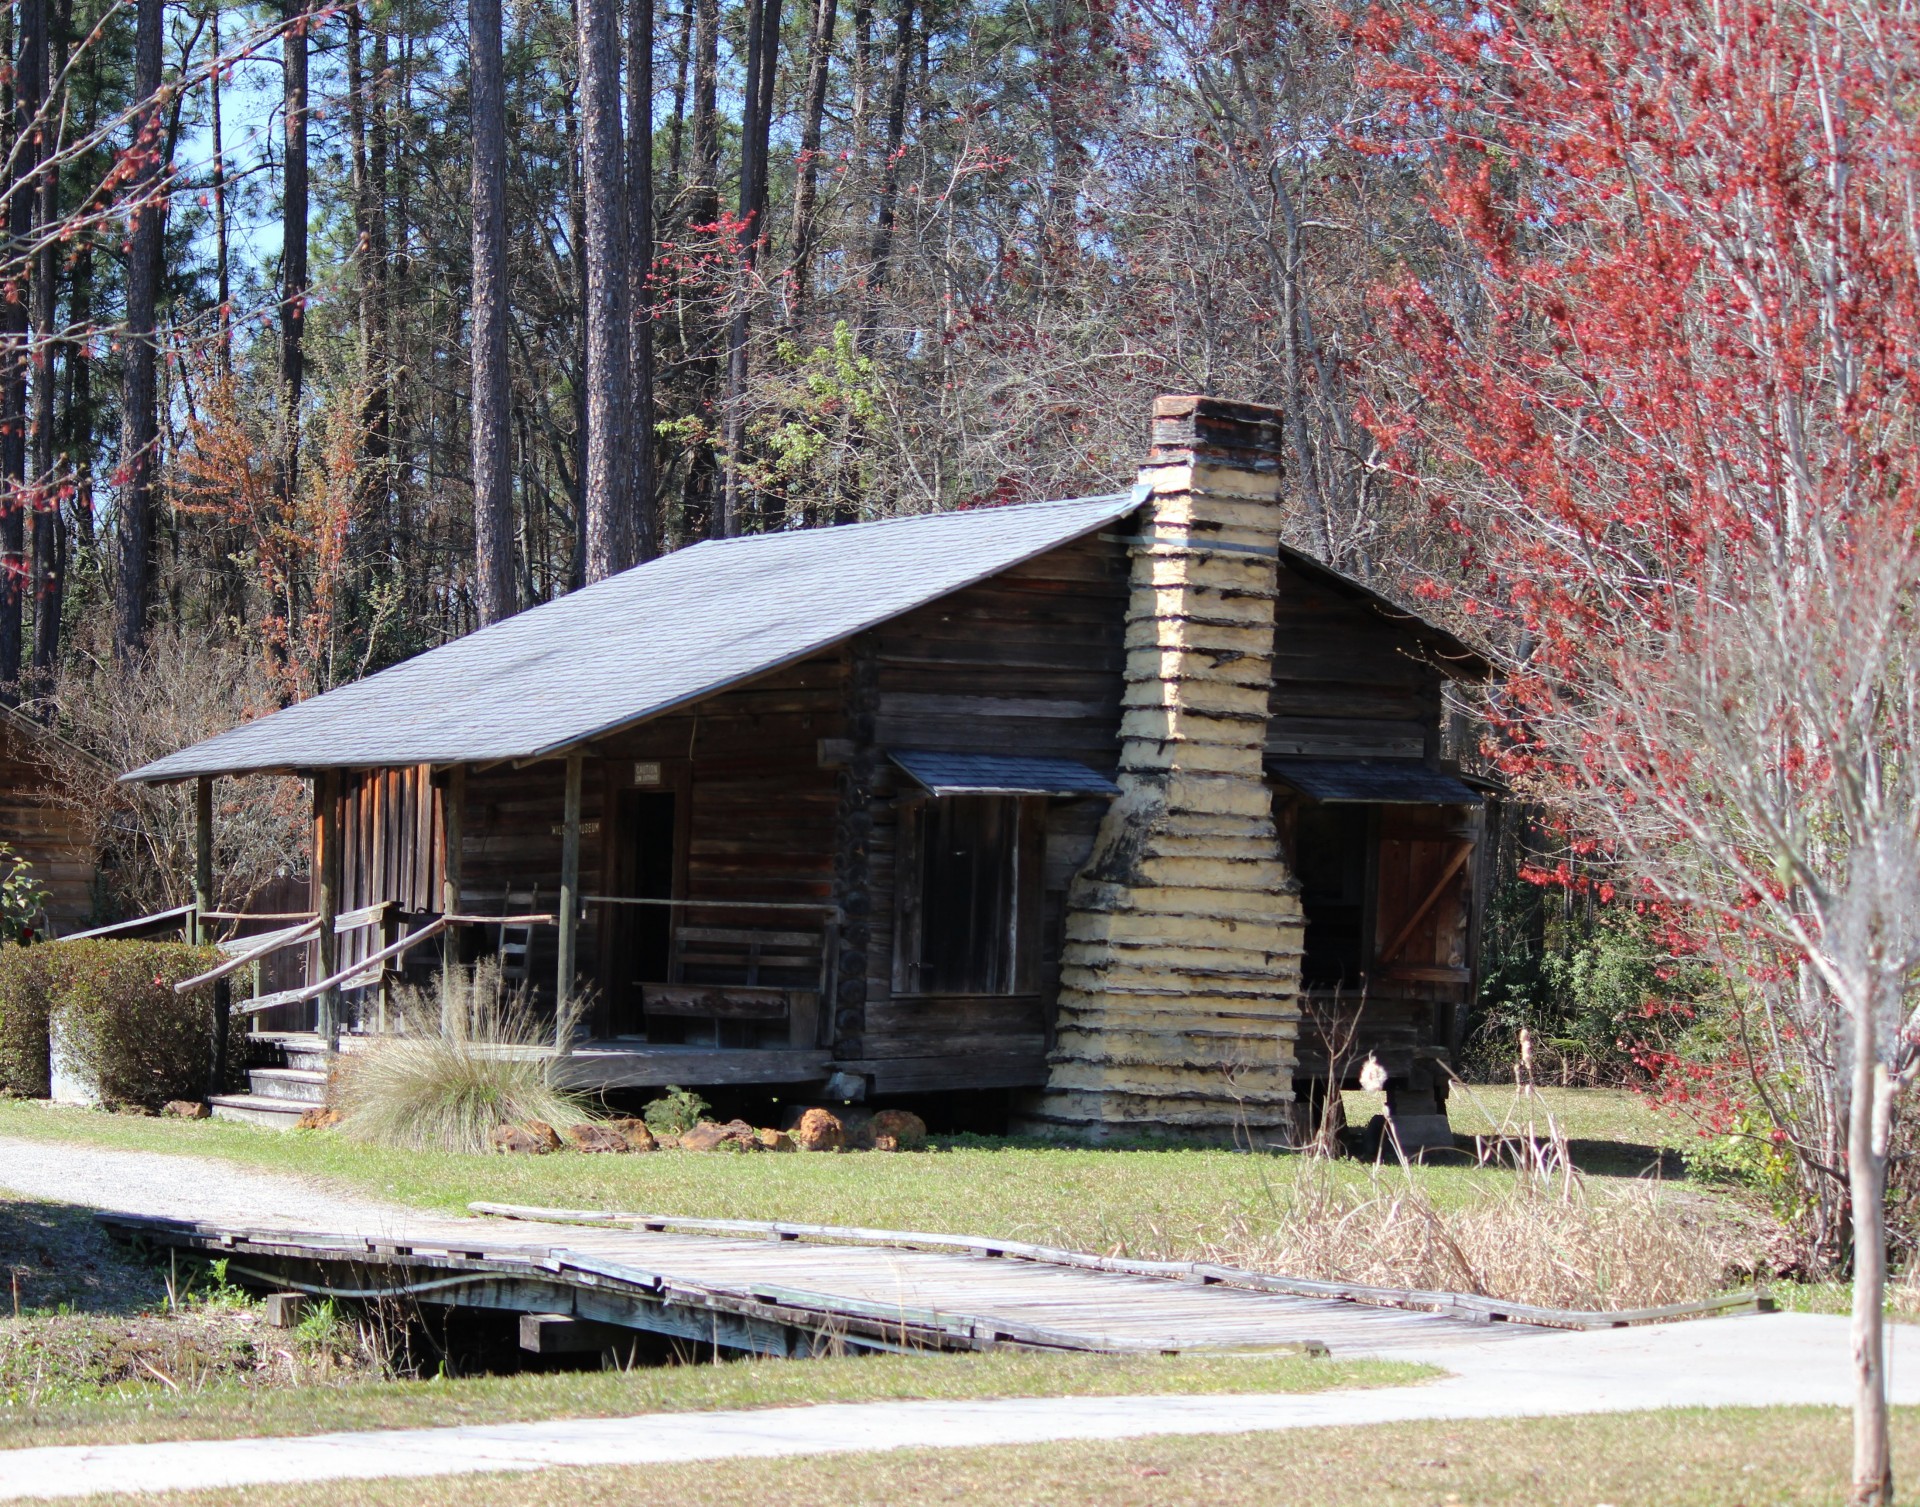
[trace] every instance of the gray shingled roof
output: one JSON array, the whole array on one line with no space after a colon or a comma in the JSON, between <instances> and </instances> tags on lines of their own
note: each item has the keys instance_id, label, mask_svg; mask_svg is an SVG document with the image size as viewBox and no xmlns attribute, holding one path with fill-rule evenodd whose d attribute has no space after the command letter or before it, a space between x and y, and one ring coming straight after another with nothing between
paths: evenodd
<instances>
[{"instance_id":1,"label":"gray shingled roof","mask_svg":"<svg viewBox=\"0 0 1920 1507\"><path fill-rule=\"evenodd\" d=\"M122 776L131 781L161 782L205 775L435 763L476 763L550 754L769 671L1080 537L1134 510L1146 495L1137 489L1125 494L920 516L700 543L520 614L356 682L216 736Z\"/></svg>"},{"instance_id":2,"label":"gray shingled roof","mask_svg":"<svg viewBox=\"0 0 1920 1507\"><path fill-rule=\"evenodd\" d=\"M994 755L918 750L891 750L888 757L932 795L979 794L1020 794L1062 796L1119 794L1118 785L1078 761L1059 757Z\"/></svg>"},{"instance_id":3,"label":"gray shingled roof","mask_svg":"<svg viewBox=\"0 0 1920 1507\"><path fill-rule=\"evenodd\" d=\"M1277 779L1315 801L1326 803L1430 804L1482 804L1483 796L1455 776L1415 760L1324 759L1280 757L1267 760L1266 770Z\"/></svg>"}]
</instances>

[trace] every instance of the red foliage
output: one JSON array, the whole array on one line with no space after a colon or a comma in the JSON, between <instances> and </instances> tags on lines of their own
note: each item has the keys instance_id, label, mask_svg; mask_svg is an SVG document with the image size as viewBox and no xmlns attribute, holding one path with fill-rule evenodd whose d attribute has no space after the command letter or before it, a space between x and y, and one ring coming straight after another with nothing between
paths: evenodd
<instances>
[{"instance_id":1,"label":"red foliage","mask_svg":"<svg viewBox=\"0 0 1920 1507\"><path fill-rule=\"evenodd\" d=\"M1599 0L1545 8L1503 0L1464 9L1418 1L1361 17L1354 29L1389 108L1359 147L1429 162L1436 214L1467 254L1451 276L1412 277L1381 294L1381 357L1404 385L1369 413L1396 470L1463 542L1456 590L1510 656L1492 711L1509 776L1565 811L1667 909L1662 925L1732 966L1733 1041L1724 1061L1702 1065L1648 1051L1645 1063L1685 1099L1808 1092L1822 1101L1792 1126L1807 1159L1832 1177L1845 1161L1838 1040L1847 1017L1869 1022L1897 1082L1916 1064L1899 1016L1920 943L1908 896L1920 887L1920 681L1909 646L1920 589L1920 404L1911 365L1920 343L1920 38L1895 0L1815 0L1789 8L1748 0Z\"/></svg>"}]
</instances>

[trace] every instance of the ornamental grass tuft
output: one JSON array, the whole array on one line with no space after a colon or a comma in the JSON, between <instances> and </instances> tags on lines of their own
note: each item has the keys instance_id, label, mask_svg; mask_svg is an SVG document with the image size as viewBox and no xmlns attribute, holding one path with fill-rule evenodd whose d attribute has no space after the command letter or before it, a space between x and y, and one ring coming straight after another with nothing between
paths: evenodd
<instances>
[{"instance_id":1,"label":"ornamental grass tuft","mask_svg":"<svg viewBox=\"0 0 1920 1507\"><path fill-rule=\"evenodd\" d=\"M342 1133L358 1141L401 1149L479 1153L488 1151L490 1133L500 1125L537 1120L559 1126L590 1119L586 1098L556 1084L553 1021L533 1011L524 993L508 994L494 962L455 972L444 1010L439 988L401 990L396 1000L399 1030L341 1058L332 1099L343 1115Z\"/></svg>"}]
</instances>

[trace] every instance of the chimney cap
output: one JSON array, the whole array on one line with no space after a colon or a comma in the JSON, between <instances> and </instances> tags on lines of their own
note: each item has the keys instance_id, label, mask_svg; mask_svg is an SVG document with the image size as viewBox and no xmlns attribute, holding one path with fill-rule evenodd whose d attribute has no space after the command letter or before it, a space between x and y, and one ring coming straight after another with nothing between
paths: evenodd
<instances>
[{"instance_id":1,"label":"chimney cap","mask_svg":"<svg viewBox=\"0 0 1920 1507\"><path fill-rule=\"evenodd\" d=\"M1198 462L1276 476L1281 471L1284 415L1276 408L1202 395L1163 395L1154 400L1151 443L1147 465Z\"/></svg>"}]
</instances>

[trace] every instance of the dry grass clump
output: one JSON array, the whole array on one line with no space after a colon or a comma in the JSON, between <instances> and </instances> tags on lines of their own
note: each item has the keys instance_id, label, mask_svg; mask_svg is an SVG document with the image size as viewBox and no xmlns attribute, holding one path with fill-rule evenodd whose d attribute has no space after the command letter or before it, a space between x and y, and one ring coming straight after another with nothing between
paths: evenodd
<instances>
[{"instance_id":1,"label":"dry grass clump","mask_svg":"<svg viewBox=\"0 0 1920 1507\"><path fill-rule=\"evenodd\" d=\"M1240 1219L1216 1244L1214 1258L1224 1263L1299 1276L1383 1286L1455 1291L1561 1308L1611 1310L1690 1301L1710 1296L1752 1268L1756 1236L1705 1201L1651 1183L1597 1195L1575 1181L1548 1192L1519 1183L1458 1208L1442 1209L1415 1183L1386 1170L1357 1185L1327 1168L1316 1168L1298 1178L1271 1222Z\"/></svg>"},{"instance_id":2,"label":"dry grass clump","mask_svg":"<svg viewBox=\"0 0 1920 1507\"><path fill-rule=\"evenodd\" d=\"M1317 1158L1274 1200L1272 1220L1238 1217L1216 1245L1216 1260L1266 1271L1375 1286L1450 1291L1566 1309L1604 1311L1683 1303L1712 1296L1763 1268L1770 1230L1725 1203L1655 1182L1612 1183L1601 1192L1590 1185L1573 1164L1569 1139L1532 1079L1531 1043L1523 1030L1512 1105L1496 1121L1464 1084L1457 1087L1497 1132L1481 1139L1480 1167L1511 1168L1511 1178L1460 1205L1441 1206L1405 1159L1376 1165L1358 1177ZM1398 1151L1390 1129L1383 1156Z\"/></svg>"},{"instance_id":3,"label":"dry grass clump","mask_svg":"<svg viewBox=\"0 0 1920 1507\"><path fill-rule=\"evenodd\" d=\"M398 1149L481 1153L489 1150L489 1136L498 1125L538 1120L558 1126L589 1119L585 1099L556 1085L553 1022L535 1015L524 995L507 995L494 963L484 962L456 975L445 1010L438 990L402 990L396 1000L399 1033L373 1041L364 1050L343 1056L333 1100L344 1116L341 1132L357 1140Z\"/></svg>"}]
</instances>

